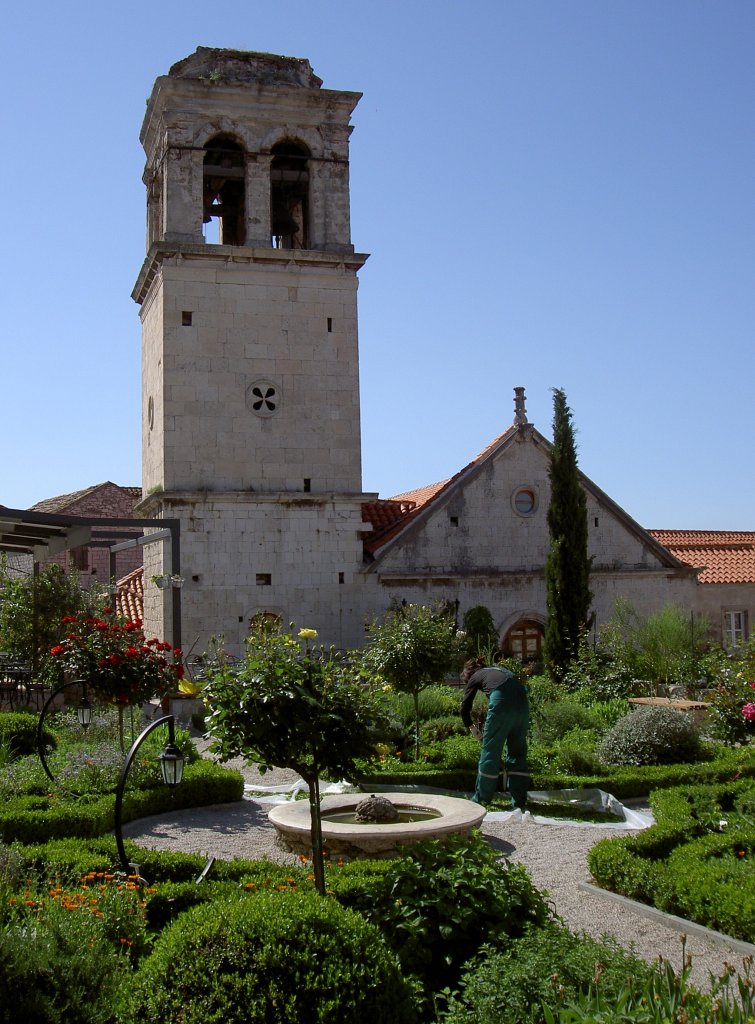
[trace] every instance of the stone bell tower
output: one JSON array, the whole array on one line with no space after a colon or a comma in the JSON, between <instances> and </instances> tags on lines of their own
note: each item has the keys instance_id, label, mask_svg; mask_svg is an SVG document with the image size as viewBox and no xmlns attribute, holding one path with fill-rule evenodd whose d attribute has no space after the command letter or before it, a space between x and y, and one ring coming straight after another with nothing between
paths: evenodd
<instances>
[{"instance_id":1,"label":"stone bell tower","mask_svg":"<svg viewBox=\"0 0 755 1024\"><path fill-rule=\"evenodd\" d=\"M362 494L357 325L357 273L368 256L355 253L350 236L349 158L350 116L361 94L323 89L307 60L258 53L200 47L154 83L140 137L146 153L147 255L132 295L141 308L143 392L143 515L181 519L183 647L204 650L211 635L222 633L230 650L240 650L252 616L264 613L319 630L324 640L344 647L361 641L361 503L372 496ZM165 570L164 552L145 547L145 616L150 630L167 635L169 595L150 581Z\"/></svg>"}]
</instances>

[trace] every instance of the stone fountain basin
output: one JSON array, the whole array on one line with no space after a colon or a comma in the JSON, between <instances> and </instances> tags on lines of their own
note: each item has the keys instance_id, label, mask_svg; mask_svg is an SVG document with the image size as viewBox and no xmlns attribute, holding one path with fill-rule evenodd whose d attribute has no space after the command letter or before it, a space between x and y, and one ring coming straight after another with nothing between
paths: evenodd
<instances>
[{"instance_id":1,"label":"stone fountain basin","mask_svg":"<svg viewBox=\"0 0 755 1024\"><path fill-rule=\"evenodd\" d=\"M322 829L324 850L329 859L391 858L400 855L402 847L427 839L440 839L451 833L467 834L481 823L486 812L484 807L467 799L431 794L381 793L400 810L415 808L434 812L438 816L417 822L367 823L349 823L329 821L323 816ZM286 851L311 857L310 812L308 799L278 804L269 811L269 819L277 830L276 845ZM365 794L359 793L323 798L321 804L322 814L353 812Z\"/></svg>"}]
</instances>

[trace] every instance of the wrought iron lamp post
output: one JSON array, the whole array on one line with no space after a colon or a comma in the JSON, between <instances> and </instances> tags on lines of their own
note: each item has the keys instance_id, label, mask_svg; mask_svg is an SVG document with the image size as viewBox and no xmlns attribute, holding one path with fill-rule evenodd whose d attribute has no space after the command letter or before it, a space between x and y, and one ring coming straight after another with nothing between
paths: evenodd
<instances>
[{"instance_id":1,"label":"wrought iron lamp post","mask_svg":"<svg viewBox=\"0 0 755 1024\"><path fill-rule=\"evenodd\" d=\"M54 702L57 696L70 686L78 686L82 687L82 695L76 710L77 720L85 731L91 723L92 713L92 706L88 699L86 681L79 679L65 682L53 691L43 706L38 722L37 731L37 752L44 770L51 781L57 782L50 770L45 756L44 729L45 718L50 707Z\"/></svg>"},{"instance_id":2,"label":"wrought iron lamp post","mask_svg":"<svg viewBox=\"0 0 755 1024\"><path fill-rule=\"evenodd\" d=\"M160 725L167 724L169 733L167 745L159 756L160 769L162 781L172 788L180 783L183 777L184 757L175 742L175 720L173 715L166 715L150 723L136 739L129 750L119 777L115 799L115 836L118 853L122 869L129 874L133 872L124 847L122 829L122 812L123 798L128 774L139 748L150 733Z\"/></svg>"}]
</instances>

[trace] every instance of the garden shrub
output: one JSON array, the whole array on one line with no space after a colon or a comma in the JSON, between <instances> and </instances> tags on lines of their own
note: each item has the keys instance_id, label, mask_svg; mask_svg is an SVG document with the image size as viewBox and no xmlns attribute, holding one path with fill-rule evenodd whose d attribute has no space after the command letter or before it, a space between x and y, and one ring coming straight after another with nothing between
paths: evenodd
<instances>
[{"instance_id":1,"label":"garden shrub","mask_svg":"<svg viewBox=\"0 0 755 1024\"><path fill-rule=\"evenodd\" d=\"M424 744L445 740L452 736L459 735L467 735L467 730L458 713L452 716L445 716L433 719L422 723L420 729L420 741Z\"/></svg>"},{"instance_id":2,"label":"garden shrub","mask_svg":"<svg viewBox=\"0 0 755 1024\"><path fill-rule=\"evenodd\" d=\"M541 925L551 918L551 911L544 897L533 885L524 867L503 860L477 832L470 836L450 835L444 841L434 840L413 844L402 858L391 862L386 873L383 897L376 891L369 905L359 908L369 920L380 927L387 943L397 952L404 973L419 979L427 997L456 982L463 964L474 955L485 942L501 941L522 934L528 924Z\"/></svg>"},{"instance_id":3,"label":"garden shrub","mask_svg":"<svg viewBox=\"0 0 755 1024\"><path fill-rule=\"evenodd\" d=\"M419 716L420 722L438 718L458 716L461 698L461 691L457 688L445 685L431 685L422 690L418 696ZM392 696L391 700L404 727L410 729L414 728L414 707L412 694L396 692Z\"/></svg>"},{"instance_id":4,"label":"garden shrub","mask_svg":"<svg viewBox=\"0 0 755 1024\"><path fill-rule=\"evenodd\" d=\"M80 910L71 912L59 903L51 903L45 908L44 927L37 925L32 907L0 928L0 1024L111 1024L114 998L128 965L128 953L118 951L109 938L102 918Z\"/></svg>"},{"instance_id":5,"label":"garden shrub","mask_svg":"<svg viewBox=\"0 0 755 1024\"><path fill-rule=\"evenodd\" d=\"M561 700L556 702L549 702L540 706L533 716L533 722L535 739L546 745L551 744L562 738L574 728L588 729L595 726L595 717L588 708L571 700Z\"/></svg>"},{"instance_id":6,"label":"garden shrub","mask_svg":"<svg viewBox=\"0 0 755 1024\"><path fill-rule=\"evenodd\" d=\"M2 712L0 716L0 744L7 745L13 757L17 758L37 753L37 736L38 720L37 716L22 712ZM53 748L57 743L57 737L51 729L43 727L43 741L46 748Z\"/></svg>"},{"instance_id":7,"label":"garden shrub","mask_svg":"<svg viewBox=\"0 0 755 1024\"><path fill-rule=\"evenodd\" d=\"M704 756L697 727L692 717L682 712L665 707L645 706L638 708L617 722L605 735L598 751L598 756L606 765L656 765L698 761Z\"/></svg>"},{"instance_id":8,"label":"garden shrub","mask_svg":"<svg viewBox=\"0 0 755 1024\"><path fill-rule=\"evenodd\" d=\"M560 702L565 694L564 687L546 675L538 675L530 678L527 682L528 698L531 716L534 720L543 705Z\"/></svg>"},{"instance_id":9,"label":"garden shrub","mask_svg":"<svg viewBox=\"0 0 755 1024\"><path fill-rule=\"evenodd\" d=\"M475 774L480 754L480 742L464 730L463 734L450 736L442 742L425 748L421 752L428 763L438 765L442 770L467 769Z\"/></svg>"},{"instance_id":10,"label":"garden shrub","mask_svg":"<svg viewBox=\"0 0 755 1024\"><path fill-rule=\"evenodd\" d=\"M598 732L594 729L588 728L574 727L563 736L556 745L555 754L555 763L558 768L567 773L586 775L599 770L600 766L595 750L598 742Z\"/></svg>"},{"instance_id":11,"label":"garden shrub","mask_svg":"<svg viewBox=\"0 0 755 1024\"><path fill-rule=\"evenodd\" d=\"M341 1024L410 1024L416 1019L410 987L402 978L396 962L377 931L359 915L313 893L275 891L214 902L189 910L159 936L151 953L125 988L118 1024L158 1024L179 1020L184 1024L246 1024L249 1020Z\"/></svg>"},{"instance_id":12,"label":"garden shrub","mask_svg":"<svg viewBox=\"0 0 755 1024\"><path fill-rule=\"evenodd\" d=\"M599 979L601 992L609 996L621 989L629 978L633 984L640 984L652 974L652 968L642 960L629 954L614 940L599 941L584 935L575 935L560 924L553 923L539 928L529 928L523 936L499 948L489 944L467 967L461 979L460 993L452 998L448 1010L442 1018L443 1024L536 1024L543 1020L543 1003L553 1005L590 988Z\"/></svg>"}]
</instances>

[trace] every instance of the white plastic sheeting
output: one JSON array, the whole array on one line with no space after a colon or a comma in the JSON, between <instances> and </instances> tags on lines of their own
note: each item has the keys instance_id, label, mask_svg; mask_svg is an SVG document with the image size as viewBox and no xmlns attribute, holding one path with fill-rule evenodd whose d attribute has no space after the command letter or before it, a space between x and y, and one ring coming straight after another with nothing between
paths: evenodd
<instances>
[{"instance_id":1,"label":"white plastic sheeting","mask_svg":"<svg viewBox=\"0 0 755 1024\"><path fill-rule=\"evenodd\" d=\"M536 824L555 824L608 829L622 829L641 830L653 824L653 818L646 810L640 811L633 810L605 791L595 788L585 789L569 789L546 791L528 791L528 803L556 804L581 810L609 813L616 817L616 821L600 822L580 821L536 815L529 810L489 811L485 820L502 821L508 820ZM308 786L301 778L291 783L273 786L246 783L245 788L245 798L261 803L274 804L295 800L298 794L308 792ZM369 790L384 792L403 792L417 796L424 791L453 796L466 795L445 790L434 790L408 786L404 787L372 785ZM321 783L320 795L336 795L363 792L347 782Z\"/></svg>"}]
</instances>

